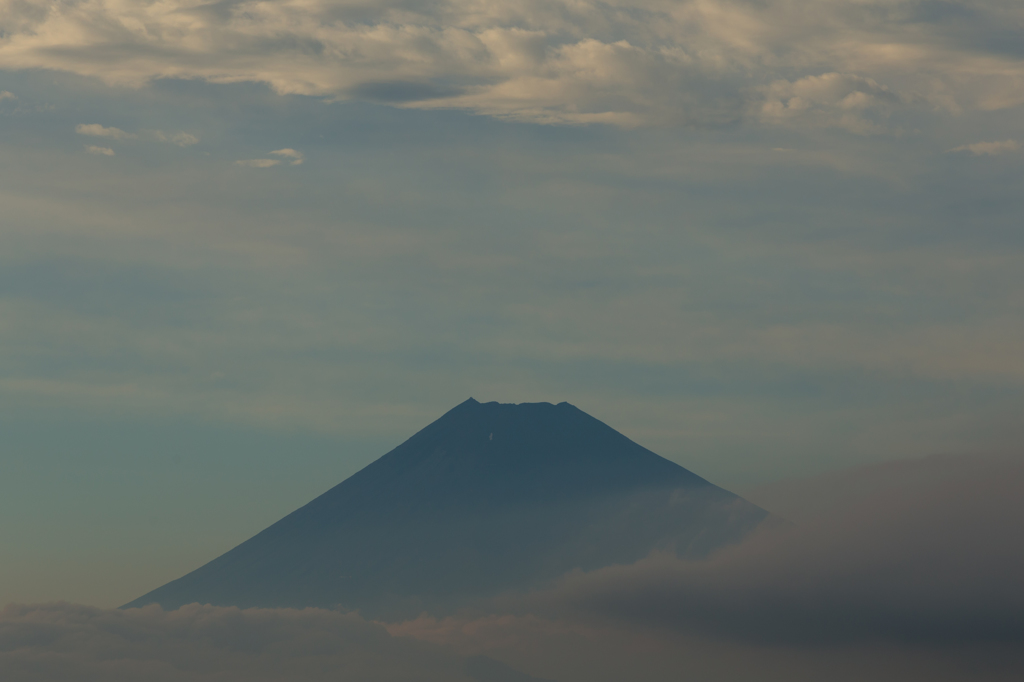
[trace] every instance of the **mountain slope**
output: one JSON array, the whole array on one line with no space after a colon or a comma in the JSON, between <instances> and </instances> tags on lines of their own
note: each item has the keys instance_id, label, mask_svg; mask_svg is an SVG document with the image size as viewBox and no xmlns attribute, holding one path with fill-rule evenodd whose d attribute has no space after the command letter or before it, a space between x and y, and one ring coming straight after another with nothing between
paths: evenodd
<instances>
[{"instance_id":1,"label":"mountain slope","mask_svg":"<svg viewBox=\"0 0 1024 682\"><path fill-rule=\"evenodd\" d=\"M242 544L200 568L129 603L128 608L156 602L169 609L193 602L246 607L344 606L377 616L416 614L425 609L438 613L502 591L534 587L575 568L589 569L634 561L657 549L695 557L738 539L768 516L766 512L644 448L571 405L480 403L470 398L367 467Z\"/></svg>"}]
</instances>

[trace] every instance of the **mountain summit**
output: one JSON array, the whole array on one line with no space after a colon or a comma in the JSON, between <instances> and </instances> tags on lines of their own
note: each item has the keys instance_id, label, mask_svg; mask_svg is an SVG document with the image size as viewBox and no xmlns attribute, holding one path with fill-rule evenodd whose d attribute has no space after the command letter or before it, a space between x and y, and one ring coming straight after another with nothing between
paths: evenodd
<instances>
[{"instance_id":1,"label":"mountain summit","mask_svg":"<svg viewBox=\"0 0 1024 682\"><path fill-rule=\"evenodd\" d=\"M415 615L423 610L443 611L506 591L538 587L568 571L634 562L656 549L694 558L736 541L767 517L768 513L646 449L568 403L498 404L469 399L345 481L208 564L129 603L128 608L157 602L167 610L192 602L245 607L353 607L372 617Z\"/></svg>"}]
</instances>

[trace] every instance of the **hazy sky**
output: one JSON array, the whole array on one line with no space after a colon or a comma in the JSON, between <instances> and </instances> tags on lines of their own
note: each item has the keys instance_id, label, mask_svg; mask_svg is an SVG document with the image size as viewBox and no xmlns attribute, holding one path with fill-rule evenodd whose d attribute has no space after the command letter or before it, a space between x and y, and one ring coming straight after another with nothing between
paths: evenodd
<instances>
[{"instance_id":1,"label":"hazy sky","mask_svg":"<svg viewBox=\"0 0 1024 682\"><path fill-rule=\"evenodd\" d=\"M214 557L330 487L463 400L570 401L643 445L730 489L860 464L939 453L1000 452L1018 446L1024 424L1024 6L1017 0L506 1L492 0L350 1L0 0L0 582L0 603L68 599L106 607L121 604Z\"/></svg>"}]
</instances>

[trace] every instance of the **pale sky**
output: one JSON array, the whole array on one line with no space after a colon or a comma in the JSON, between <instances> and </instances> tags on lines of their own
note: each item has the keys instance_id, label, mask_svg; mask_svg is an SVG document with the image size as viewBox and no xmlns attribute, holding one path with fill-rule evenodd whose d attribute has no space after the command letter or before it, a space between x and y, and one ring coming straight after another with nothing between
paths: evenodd
<instances>
[{"instance_id":1,"label":"pale sky","mask_svg":"<svg viewBox=\"0 0 1024 682\"><path fill-rule=\"evenodd\" d=\"M1006 451L1021 442L1024 383L1024 3L1006 0L922 0L508 2L504 0L195 2L1 0L0 5L0 550L0 603L64 599L115 607L218 555L345 478L469 396L502 402L569 401L654 451L731 490L884 460Z\"/></svg>"}]
</instances>

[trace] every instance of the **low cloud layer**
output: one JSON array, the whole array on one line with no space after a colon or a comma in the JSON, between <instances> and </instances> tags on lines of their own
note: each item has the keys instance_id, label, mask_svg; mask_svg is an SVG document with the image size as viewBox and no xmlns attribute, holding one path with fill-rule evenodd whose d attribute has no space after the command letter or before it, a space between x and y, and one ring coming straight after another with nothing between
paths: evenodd
<instances>
[{"instance_id":1,"label":"low cloud layer","mask_svg":"<svg viewBox=\"0 0 1024 682\"><path fill-rule=\"evenodd\" d=\"M1024 592L1019 577L1023 571L1024 459L1008 457L947 457L881 465L760 490L762 500L786 500L800 523L766 531L701 563L654 555L634 565L568 575L552 590L507 599L442 620L426 614L410 621L387 624L369 622L356 615L317 609L239 609L192 605L168 613L156 608L105 610L67 604L7 607L0 614L0 666L7 680L125 681L130 680L432 680L600 682L627 679L677 681L681 669L706 682L742 679L802 681L1015 680L1024 666Z\"/></svg>"},{"instance_id":2,"label":"low cloud layer","mask_svg":"<svg viewBox=\"0 0 1024 682\"><path fill-rule=\"evenodd\" d=\"M888 120L894 111L911 107L952 112L1006 108L1024 103L1024 56L1019 48L1024 10L1018 2L837 0L814 2L723 0L615 0L611 2L533 2L448 0L418 5L396 2L366 3L334 0L216 3L83 0L55 5L39 0L7 3L0 18L0 67L10 69L55 69L99 77L111 83L138 85L156 78L202 78L214 82L263 81L282 93L375 100L399 106L464 109L503 118L548 123L604 122L625 126L684 123L717 127L755 118L776 125L839 127L863 135L901 128Z\"/></svg>"},{"instance_id":3,"label":"low cloud layer","mask_svg":"<svg viewBox=\"0 0 1024 682\"><path fill-rule=\"evenodd\" d=\"M566 607L696 634L769 644L827 645L865 642L941 646L981 643L1024 643L1024 541L1024 461L1017 458L955 459L953 465L940 458L927 463L890 486L879 485L893 465L877 466L870 476L858 471L842 478L864 477L873 482L851 503L798 525L771 529L704 562L686 562L657 555L634 565L568 577L550 597Z\"/></svg>"},{"instance_id":4,"label":"low cloud layer","mask_svg":"<svg viewBox=\"0 0 1024 682\"><path fill-rule=\"evenodd\" d=\"M798 524L771 528L705 562L685 562L666 556L652 556L636 564L567 576L556 588L518 603L513 599L505 603L511 615L435 619L428 616L389 627L391 632L452 646L462 653L481 652L535 662L551 655L555 646L575 650L578 661L570 679L614 679L627 673L625 658L646 669L643 679L673 679L682 665L707 680L760 679L1011 680L1024 668L1024 590L1019 577L1024 571L1024 459L1005 457L953 457L887 464L776 486L774 496L808 512ZM771 499L774 492L764 489L762 498Z\"/></svg>"},{"instance_id":5,"label":"low cloud layer","mask_svg":"<svg viewBox=\"0 0 1024 682\"><path fill-rule=\"evenodd\" d=\"M9 606L0 612L0 667L7 682L62 681L91 682L208 680L259 682L284 679L393 681L418 680L465 682L475 679L466 672L466 662L432 645L391 637L382 627L352 615L320 610L246 610L193 605L169 613L153 607L120 611L65 604L38 606Z\"/></svg>"}]
</instances>

